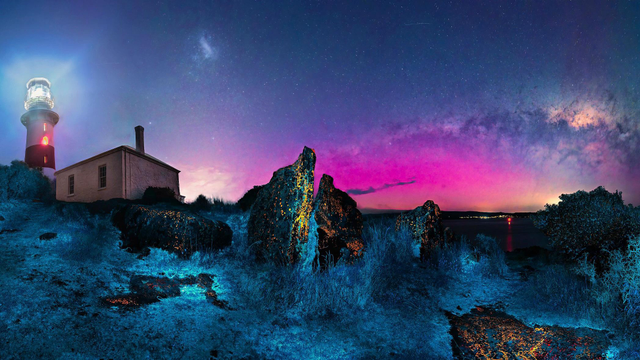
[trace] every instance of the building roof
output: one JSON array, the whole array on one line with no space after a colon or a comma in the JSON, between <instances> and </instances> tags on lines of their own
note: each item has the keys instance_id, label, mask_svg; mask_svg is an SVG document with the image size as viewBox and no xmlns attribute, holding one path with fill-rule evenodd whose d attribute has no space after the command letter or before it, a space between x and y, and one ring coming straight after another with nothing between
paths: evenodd
<instances>
[{"instance_id":1,"label":"building roof","mask_svg":"<svg viewBox=\"0 0 640 360\"><path fill-rule=\"evenodd\" d=\"M177 173L181 171L152 156L148 154L136 151L132 146L123 145L104 152L87 159L81 161L59 170L54 173L54 176L61 172L66 171L79 166L108 155L121 151L124 151L136 155L156 164L166 168Z\"/></svg>"}]
</instances>

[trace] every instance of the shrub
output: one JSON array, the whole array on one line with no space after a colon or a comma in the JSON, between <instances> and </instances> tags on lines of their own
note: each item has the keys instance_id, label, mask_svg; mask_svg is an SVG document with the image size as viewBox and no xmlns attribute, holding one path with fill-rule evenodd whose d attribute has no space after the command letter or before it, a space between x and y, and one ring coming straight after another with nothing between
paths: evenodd
<instances>
[{"instance_id":1,"label":"shrub","mask_svg":"<svg viewBox=\"0 0 640 360\"><path fill-rule=\"evenodd\" d=\"M13 160L10 166L0 165L0 200L19 199L34 199L49 200L54 198L53 187L51 181L40 171L36 169L30 169L23 161Z\"/></svg>"},{"instance_id":2,"label":"shrub","mask_svg":"<svg viewBox=\"0 0 640 360\"><path fill-rule=\"evenodd\" d=\"M217 213L220 214L228 214L241 212L236 203L227 201L217 197L209 198L202 194L197 197L195 201L190 204L194 208L198 210Z\"/></svg>"},{"instance_id":3,"label":"shrub","mask_svg":"<svg viewBox=\"0 0 640 360\"><path fill-rule=\"evenodd\" d=\"M593 286L583 276L577 275L566 266L562 264L551 264L533 273L529 278L524 288L516 294L519 304L525 304L525 308L539 316L549 316L549 314L560 314L575 321L598 321L602 307L593 296Z\"/></svg>"},{"instance_id":4,"label":"shrub","mask_svg":"<svg viewBox=\"0 0 640 360\"><path fill-rule=\"evenodd\" d=\"M203 195L201 193L191 205L195 208L201 210L210 210L212 205L210 201Z\"/></svg>"},{"instance_id":5,"label":"shrub","mask_svg":"<svg viewBox=\"0 0 640 360\"><path fill-rule=\"evenodd\" d=\"M594 295L602 304L615 306L624 310L624 314L629 326L640 328L640 236L628 240L627 248L612 252L610 258L610 264L609 269L600 276L593 276L589 279L597 286ZM584 264L581 268L585 268Z\"/></svg>"},{"instance_id":6,"label":"shrub","mask_svg":"<svg viewBox=\"0 0 640 360\"><path fill-rule=\"evenodd\" d=\"M52 217L50 221L56 224L55 228L62 231L66 228L70 228L84 231L95 230L105 230L111 227L107 216L100 216L105 214L95 214L90 212L86 204L82 203L78 203L56 202L52 208L53 212L51 214Z\"/></svg>"},{"instance_id":7,"label":"shrub","mask_svg":"<svg viewBox=\"0 0 640 360\"><path fill-rule=\"evenodd\" d=\"M609 267L601 273L597 273L595 265L588 261L586 255L572 267L573 272L588 280L583 282L590 295L588 299L582 300L573 307L577 308L591 309L597 314L591 318L604 320L608 328L615 330L618 338L622 339L623 347L628 352L638 351L637 345L635 349L628 344L637 344L640 338L640 236L629 240L626 248L614 251L609 254ZM567 297L577 292L563 284L557 291ZM544 276L549 281L557 281L558 276ZM628 358L635 358L633 355ZM534 292L538 293L539 289Z\"/></svg>"},{"instance_id":8,"label":"shrub","mask_svg":"<svg viewBox=\"0 0 640 360\"><path fill-rule=\"evenodd\" d=\"M462 274L465 270L465 264L468 264L470 259L475 258L466 238L463 237L460 241L447 244L441 248L437 248L429 254L429 256L426 260L427 265L430 269L447 274Z\"/></svg>"},{"instance_id":9,"label":"shrub","mask_svg":"<svg viewBox=\"0 0 640 360\"><path fill-rule=\"evenodd\" d=\"M458 241L445 244L442 248L437 248L432 252L427 260L427 265L432 269L450 276L457 276L464 273L478 275L482 277L489 278L506 275L507 267L504 253L497 243L496 239L482 234L478 234L475 239L467 240L464 236Z\"/></svg>"},{"instance_id":10,"label":"shrub","mask_svg":"<svg viewBox=\"0 0 640 360\"><path fill-rule=\"evenodd\" d=\"M148 204L153 204L162 202L171 203L179 203L174 190L167 187L148 187L143 194L142 201Z\"/></svg>"},{"instance_id":11,"label":"shrub","mask_svg":"<svg viewBox=\"0 0 640 360\"><path fill-rule=\"evenodd\" d=\"M88 229L81 229L82 231L68 231L73 230L73 226L67 225L65 233L59 234L59 240L56 242L55 251L59 253L62 258L66 260L82 263L88 262L97 264L105 260L105 253L113 247L112 233L108 227L108 220L102 216L101 220L95 217L93 227Z\"/></svg>"},{"instance_id":12,"label":"shrub","mask_svg":"<svg viewBox=\"0 0 640 360\"><path fill-rule=\"evenodd\" d=\"M256 201L259 191L265 186L263 185L259 186L255 186L251 189L246 192L238 201L237 204L240 208L242 211L246 211L250 209L253 204Z\"/></svg>"},{"instance_id":13,"label":"shrub","mask_svg":"<svg viewBox=\"0 0 640 360\"><path fill-rule=\"evenodd\" d=\"M212 211L217 211L229 213L234 213L239 212L239 208L236 203L223 200L222 198L214 197L210 199L210 200L212 208Z\"/></svg>"},{"instance_id":14,"label":"shrub","mask_svg":"<svg viewBox=\"0 0 640 360\"><path fill-rule=\"evenodd\" d=\"M629 241L628 248L623 260L625 265L624 280L622 288L622 297L626 312L633 320L633 324L640 327L640 236L639 236Z\"/></svg>"},{"instance_id":15,"label":"shrub","mask_svg":"<svg viewBox=\"0 0 640 360\"><path fill-rule=\"evenodd\" d=\"M488 276L503 276L508 270L505 260L505 254L498 244L496 239L479 233L474 240L470 241L470 245L474 251L480 263L483 267L482 272Z\"/></svg>"},{"instance_id":16,"label":"shrub","mask_svg":"<svg viewBox=\"0 0 640 360\"><path fill-rule=\"evenodd\" d=\"M354 314L371 304L374 298L384 292L389 282L397 282L397 274L402 272L405 266L410 266L413 261L417 259L413 254L411 236L407 233L394 231L393 222L388 223L378 222L373 224L369 223L364 227L363 238L365 249L363 256L352 264L345 264L344 258L322 270L313 266L317 239L311 234L306 254L295 266L279 267L267 267L263 277L255 280L256 282L244 288L250 289L248 296L253 301L258 302L257 306L268 306L279 312L305 317L329 317L337 315ZM310 234L316 233L310 230Z\"/></svg>"},{"instance_id":17,"label":"shrub","mask_svg":"<svg viewBox=\"0 0 640 360\"><path fill-rule=\"evenodd\" d=\"M629 237L640 234L640 225L637 212L631 205L624 205L621 192L610 193L601 186L590 192L581 191L571 194L562 194L557 205L545 205L545 209L537 212L533 217L534 225L543 231L550 239L554 247L563 253L570 259L576 261L586 255L589 261L595 264L599 273L606 268L608 261L608 252L619 249L625 248Z\"/></svg>"}]
</instances>

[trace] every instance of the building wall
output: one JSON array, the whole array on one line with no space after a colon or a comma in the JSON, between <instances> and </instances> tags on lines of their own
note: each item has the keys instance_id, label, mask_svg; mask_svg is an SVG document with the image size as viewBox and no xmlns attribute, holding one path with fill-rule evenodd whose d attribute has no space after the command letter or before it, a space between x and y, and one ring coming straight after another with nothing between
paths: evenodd
<instances>
[{"instance_id":1,"label":"building wall","mask_svg":"<svg viewBox=\"0 0 640 360\"><path fill-rule=\"evenodd\" d=\"M117 151L83 164L56 173L56 199L60 201L75 202L91 202L99 200L107 200L113 198L123 198L124 194L123 187L124 183L123 178L123 155L124 151ZM102 165L107 165L107 186L103 189L99 189L98 176L98 168ZM75 190L73 195L68 195L68 180L70 175L74 175Z\"/></svg>"},{"instance_id":2,"label":"building wall","mask_svg":"<svg viewBox=\"0 0 640 360\"><path fill-rule=\"evenodd\" d=\"M126 192L126 199L137 199L142 198L145 190L149 187L168 187L174 190L177 196L180 194L178 173L140 156L134 151L125 151L126 165L125 170Z\"/></svg>"}]
</instances>

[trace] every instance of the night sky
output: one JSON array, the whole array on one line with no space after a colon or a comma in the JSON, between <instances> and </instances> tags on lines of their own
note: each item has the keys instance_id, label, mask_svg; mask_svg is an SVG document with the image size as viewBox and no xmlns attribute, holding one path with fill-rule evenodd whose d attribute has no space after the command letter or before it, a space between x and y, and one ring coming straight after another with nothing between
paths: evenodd
<instances>
[{"instance_id":1,"label":"night sky","mask_svg":"<svg viewBox=\"0 0 640 360\"><path fill-rule=\"evenodd\" d=\"M317 153L316 183L324 172L333 176L337 187L352 194L360 208L409 209L431 198L444 210L533 211L557 200L557 195L604 186L610 191L621 190L625 201L640 205L640 5L636 2L539 2L449 2L225 1L125 2L107 1L101 4L24 1L0 4L0 164L24 157L26 130L20 122L27 80L41 75L51 80L60 121L55 130L56 160L59 169L122 144L134 145L134 125L144 125L147 152L181 170L181 191L189 200L201 193L234 201L254 185L266 183L277 168L293 163L306 144Z\"/></svg>"}]
</instances>

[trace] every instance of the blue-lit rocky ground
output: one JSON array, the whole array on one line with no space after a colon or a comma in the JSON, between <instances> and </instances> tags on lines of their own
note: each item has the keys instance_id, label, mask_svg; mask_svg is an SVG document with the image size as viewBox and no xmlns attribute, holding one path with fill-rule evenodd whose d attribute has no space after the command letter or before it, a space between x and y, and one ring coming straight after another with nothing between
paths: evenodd
<instances>
[{"instance_id":1,"label":"blue-lit rocky ground","mask_svg":"<svg viewBox=\"0 0 640 360\"><path fill-rule=\"evenodd\" d=\"M233 243L227 249L205 253L196 252L188 259L153 247L147 256L122 250L119 234L107 214L90 214L83 205L52 205L16 200L1 202L0 299L0 359L46 358L53 359L191 358L196 359L326 359L448 359L468 356L537 359L563 358L561 354L541 351L555 344L576 358L637 358L640 349L634 329L617 320L624 308L615 308L616 299L598 299L596 289L585 277L579 277L562 264L554 264L545 251L541 257L522 253L507 260L490 237L457 242L435 252L427 263L421 262L408 233L394 231L394 218L365 218L363 238L366 248L363 258L351 265L340 264L321 272L302 266L278 267L254 261L247 243L248 213L215 209L199 212L206 218L226 221L233 231ZM157 277L176 285L148 304L113 300L140 293L140 276ZM464 341L475 341L478 347L465 345ZM469 328L477 335L464 334ZM486 336L476 334L484 329Z\"/></svg>"},{"instance_id":2,"label":"blue-lit rocky ground","mask_svg":"<svg viewBox=\"0 0 640 360\"><path fill-rule=\"evenodd\" d=\"M332 177L323 174L317 194L313 193L315 153L306 147L295 163L277 170L268 184L252 189L235 205L200 197L192 204L180 204L168 188L148 188L141 201L112 200L90 204L71 204L52 201L51 184L40 172L16 161L0 170L0 359L460 359L640 359L640 210L624 203L620 193L610 193L603 188L560 196L561 202L535 214L534 223L550 237L554 250L530 248L505 254L493 238L480 235L468 240L442 225L440 207L432 201L399 216L362 216L353 198L334 187Z\"/></svg>"}]
</instances>

